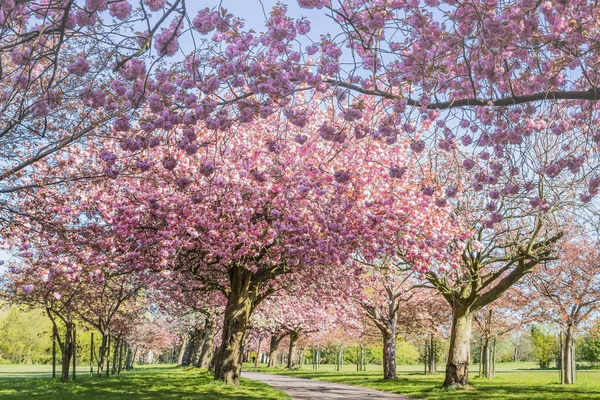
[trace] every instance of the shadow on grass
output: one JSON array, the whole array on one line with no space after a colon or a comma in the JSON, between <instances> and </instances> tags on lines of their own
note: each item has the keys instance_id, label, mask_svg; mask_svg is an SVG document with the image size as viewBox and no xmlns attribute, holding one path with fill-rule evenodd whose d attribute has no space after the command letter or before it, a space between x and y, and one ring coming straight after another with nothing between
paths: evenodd
<instances>
[{"instance_id":1,"label":"shadow on grass","mask_svg":"<svg viewBox=\"0 0 600 400\"><path fill-rule=\"evenodd\" d=\"M194 369L188 369L173 367L158 366L135 369L110 378L82 376L74 382L62 383L48 379L14 378L0 380L0 399L27 399L31 398L40 399L109 399L113 400L150 399L175 399L240 400L244 399L253 400L263 399L267 400L290 399L281 393L262 383L243 379L239 388L227 385L214 381L211 374Z\"/></svg>"},{"instance_id":2,"label":"shadow on grass","mask_svg":"<svg viewBox=\"0 0 600 400\"><path fill-rule=\"evenodd\" d=\"M499 373L495 379L477 378L471 379L471 385L462 389L445 389L441 387L444 377L442 373L431 375L425 375L413 372L402 372L398 374L398 378L393 380L383 380L380 372L365 372L345 371L341 372L310 370L288 371L283 369L275 369L259 368L259 372L264 372L339 383L361 386L412 397L433 400L466 400L471 399L494 400L533 400L600 399L600 374L596 376L592 375L582 379L582 383L572 386L558 384L556 373L548 370L546 374L540 373L532 373L528 371Z\"/></svg>"}]
</instances>

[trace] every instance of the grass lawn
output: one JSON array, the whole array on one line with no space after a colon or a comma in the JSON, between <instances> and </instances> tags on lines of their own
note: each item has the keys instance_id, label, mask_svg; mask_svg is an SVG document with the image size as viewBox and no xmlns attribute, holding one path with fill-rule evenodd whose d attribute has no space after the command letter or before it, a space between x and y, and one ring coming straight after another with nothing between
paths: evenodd
<instances>
[{"instance_id":1,"label":"grass lawn","mask_svg":"<svg viewBox=\"0 0 600 400\"><path fill-rule=\"evenodd\" d=\"M398 366L398 379L391 381L383 381L381 366L368 366L367 372L356 372L356 365L346 365L343 371L334 371L333 365L322 365L318 371L313 371L311 365L304 366L302 370L288 371L282 368L268 369L263 366L259 367L258 371L362 386L406 395L416 398L430 399L473 400L528 399L553 400L588 399L600 399L600 370L577 371L577 385L566 386L558 384L559 375L557 370L539 370L534 363L498 363L496 369L496 377L492 379L476 378L478 366L473 366L471 373L471 386L460 390L442 390L441 386L444 377L442 373L424 376L422 366ZM245 364L243 368L254 371L253 364Z\"/></svg>"},{"instance_id":2,"label":"grass lawn","mask_svg":"<svg viewBox=\"0 0 600 400\"><path fill-rule=\"evenodd\" d=\"M243 379L240 388L234 387L215 382L210 374L196 369L179 368L172 365L154 365L137 367L132 371L122 372L120 375L108 378L91 377L83 375L85 370L89 372L89 368L82 368L76 381L64 384L51 379L51 369L47 366L0 365L0 399L50 399L54 400L67 399L108 399L112 400L127 399L164 399L249 400L290 400L287 395L259 382Z\"/></svg>"}]
</instances>

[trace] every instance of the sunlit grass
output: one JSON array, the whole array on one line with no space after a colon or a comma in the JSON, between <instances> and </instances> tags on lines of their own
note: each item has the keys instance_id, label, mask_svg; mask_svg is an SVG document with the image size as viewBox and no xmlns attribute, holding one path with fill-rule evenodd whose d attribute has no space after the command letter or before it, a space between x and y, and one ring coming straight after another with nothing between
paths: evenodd
<instances>
[{"instance_id":1,"label":"sunlit grass","mask_svg":"<svg viewBox=\"0 0 600 400\"><path fill-rule=\"evenodd\" d=\"M398 379L391 381L382 380L382 371L380 366L370 366L366 372L356 372L356 365L346 365L343 371L334 371L333 365L321 365L319 370L313 370L310 364L297 371L288 371L282 368L270 369L260 366L259 371L362 386L419 398L436 400L440 399L464 400L468 399L503 400L547 399L552 400L579 399L600 399L600 371L578 371L577 376L577 384L569 386L558 384L559 375L557 370L539 370L534 363L505 363L497 365L495 379L475 378L478 366L473 366L471 373L471 386L461 390L442 390L443 374L423 375L423 366L398 366ZM253 364L246 364L245 369L254 371Z\"/></svg>"},{"instance_id":2,"label":"sunlit grass","mask_svg":"<svg viewBox=\"0 0 600 400\"><path fill-rule=\"evenodd\" d=\"M61 383L50 378L51 369L44 367L2 365L0 369L0 399L83 399L116 399L165 399L250 400L290 400L285 394L259 382L243 379L239 388L213 381L212 374L195 369L178 368L174 366L156 365L140 367L110 378L100 377L89 378L89 368L87 369L88 375L84 375L85 368L78 369L78 375L76 382Z\"/></svg>"}]
</instances>

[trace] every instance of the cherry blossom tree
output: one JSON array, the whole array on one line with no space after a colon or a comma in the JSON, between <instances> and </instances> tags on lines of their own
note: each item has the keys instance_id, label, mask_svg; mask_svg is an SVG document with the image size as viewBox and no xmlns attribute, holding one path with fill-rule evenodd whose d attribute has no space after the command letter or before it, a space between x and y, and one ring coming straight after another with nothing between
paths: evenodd
<instances>
[{"instance_id":1,"label":"cherry blossom tree","mask_svg":"<svg viewBox=\"0 0 600 400\"><path fill-rule=\"evenodd\" d=\"M558 324L564 335L564 350L562 356L562 384L573 384L575 366L574 361L574 338L577 332L594 314L600 306L600 272L599 267L600 255L597 242L584 236L570 238L560 243L558 259L544 264L529 277L529 282L541 294L540 305L540 313Z\"/></svg>"},{"instance_id":2,"label":"cherry blossom tree","mask_svg":"<svg viewBox=\"0 0 600 400\"><path fill-rule=\"evenodd\" d=\"M399 313L409 314L411 307L402 307L410 301L414 294L411 290L416 283L412 272L403 265L396 265L390 260L384 259L380 262L369 266L362 282L363 294L355 296L355 300L365 315L380 331L383 341L383 370L384 379L396 379L396 345ZM402 315L404 320L416 319L414 313L411 318L406 315ZM417 308L412 308L413 314Z\"/></svg>"},{"instance_id":3,"label":"cherry blossom tree","mask_svg":"<svg viewBox=\"0 0 600 400\"><path fill-rule=\"evenodd\" d=\"M40 260L35 264L18 267L13 265L3 277L4 295L8 301L14 304L21 304L33 307L40 307L44 309L52 323L53 329L53 339L57 341L61 354L61 380L66 383L69 379L70 365L74 352L73 334L74 328L75 310L77 306L77 300L82 288L82 283L78 280L77 267L67 263L52 269L52 276L50 272L52 263ZM63 329L65 335L61 338L60 333Z\"/></svg>"},{"instance_id":4,"label":"cherry blossom tree","mask_svg":"<svg viewBox=\"0 0 600 400\"><path fill-rule=\"evenodd\" d=\"M496 340L509 333L523 328L535 320L535 313L531 309L531 304L535 302L535 297L530 293L525 293L523 285L518 285L512 287L499 299L473 314L473 319L475 323L475 330L480 334L480 364L479 375L491 378L495 375Z\"/></svg>"},{"instance_id":5,"label":"cherry blossom tree","mask_svg":"<svg viewBox=\"0 0 600 400\"><path fill-rule=\"evenodd\" d=\"M590 205L600 189L598 114L598 61L592 51L598 38L592 1L473 1L467 4L435 0L340 1L298 0L300 7L322 10L332 18L332 32L312 41L310 20L290 15L287 6L278 3L267 17L265 33L255 33L223 8L203 9L190 16L184 0L127 2L53 0L45 2L1 1L0 87L3 100L0 148L6 159L0 174L1 192L44 199L67 199L65 193L39 186L69 182L79 199L60 203L55 211L66 220L84 211L112 226L130 249L123 252L129 268L142 270L151 264L155 281L175 270L187 270L205 291L220 291L226 298L222 349L217 359L216 378L237 384L245 329L252 312L264 299L289 281L343 266L356 249L371 261L387 253L396 256L397 241L407 248L405 256L447 300L454 312L445 386L467 384L472 314L496 299L538 265L553 259L554 245L563 233L553 219L566 203ZM451 237L462 223L476 234L463 249L461 261L449 260L430 265L418 256L424 248L407 240L397 216L423 202L401 200L419 191L439 207L451 207L455 220L448 232ZM7 227L32 210L13 197L3 205ZM84 180L102 176L116 178L91 189ZM202 45L184 50L183 34ZM435 241L426 247L443 254L448 249ZM417 180L405 171L420 168L427 172ZM185 60L171 58L181 50ZM120 148L108 137L120 137ZM143 23L147 32L135 33ZM374 226L385 227L384 237ZM448 160L460 162L455 169Z\"/></svg>"}]
</instances>

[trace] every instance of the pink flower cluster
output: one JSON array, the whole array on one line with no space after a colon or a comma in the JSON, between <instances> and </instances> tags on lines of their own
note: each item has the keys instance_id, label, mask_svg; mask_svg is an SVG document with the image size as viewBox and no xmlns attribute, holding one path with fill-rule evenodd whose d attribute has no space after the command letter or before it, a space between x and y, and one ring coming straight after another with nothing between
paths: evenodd
<instances>
[{"instance_id":1,"label":"pink flower cluster","mask_svg":"<svg viewBox=\"0 0 600 400\"><path fill-rule=\"evenodd\" d=\"M109 7L110 11L110 15L120 20L126 20L130 15L132 10L132 6L125 0L118 1L120 2L111 3Z\"/></svg>"}]
</instances>

